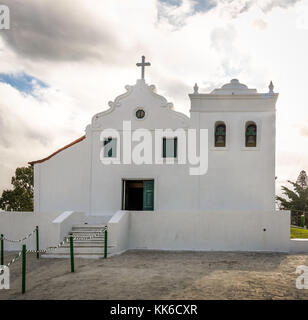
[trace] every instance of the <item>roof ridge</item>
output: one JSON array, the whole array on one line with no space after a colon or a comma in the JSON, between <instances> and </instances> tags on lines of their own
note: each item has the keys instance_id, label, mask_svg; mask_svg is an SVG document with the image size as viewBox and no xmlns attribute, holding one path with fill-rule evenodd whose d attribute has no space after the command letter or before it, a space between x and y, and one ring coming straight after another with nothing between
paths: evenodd
<instances>
[{"instance_id":1,"label":"roof ridge","mask_svg":"<svg viewBox=\"0 0 308 320\"><path fill-rule=\"evenodd\" d=\"M83 136L77 139L61 148L56 151L50 155L42 159L28 162L28 164L33 165L35 164L44 162L48 160L57 154L66 149L80 142L86 138L86 137L84 134Z\"/></svg>"}]
</instances>

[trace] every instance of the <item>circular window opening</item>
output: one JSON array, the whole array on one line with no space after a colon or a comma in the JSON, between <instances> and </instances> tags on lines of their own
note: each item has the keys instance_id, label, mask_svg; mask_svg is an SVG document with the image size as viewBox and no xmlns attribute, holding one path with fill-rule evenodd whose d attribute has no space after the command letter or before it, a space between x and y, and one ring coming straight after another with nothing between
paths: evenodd
<instances>
[{"instance_id":1,"label":"circular window opening","mask_svg":"<svg viewBox=\"0 0 308 320\"><path fill-rule=\"evenodd\" d=\"M137 119L143 119L145 116L145 111L143 109L139 109L136 111L136 115Z\"/></svg>"}]
</instances>

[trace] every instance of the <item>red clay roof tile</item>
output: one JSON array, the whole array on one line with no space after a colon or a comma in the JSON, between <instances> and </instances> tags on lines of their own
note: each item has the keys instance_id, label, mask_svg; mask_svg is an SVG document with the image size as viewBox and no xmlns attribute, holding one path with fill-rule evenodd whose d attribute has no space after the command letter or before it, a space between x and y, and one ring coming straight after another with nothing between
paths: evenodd
<instances>
[{"instance_id":1,"label":"red clay roof tile","mask_svg":"<svg viewBox=\"0 0 308 320\"><path fill-rule=\"evenodd\" d=\"M29 162L27 163L31 165L44 162L48 160L57 154L66 149L70 147L79 142L80 142L86 138L85 134L84 136L83 136L79 138L67 145L56 151L47 157L39 160Z\"/></svg>"}]
</instances>

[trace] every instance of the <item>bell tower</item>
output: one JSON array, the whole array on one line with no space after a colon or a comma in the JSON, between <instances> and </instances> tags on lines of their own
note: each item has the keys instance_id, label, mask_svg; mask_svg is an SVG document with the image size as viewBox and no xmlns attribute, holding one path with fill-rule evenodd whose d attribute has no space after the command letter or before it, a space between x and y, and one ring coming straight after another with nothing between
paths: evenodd
<instances>
[{"instance_id":1,"label":"bell tower","mask_svg":"<svg viewBox=\"0 0 308 320\"><path fill-rule=\"evenodd\" d=\"M200 208L215 209L222 205L231 210L251 209L262 210L273 210L275 206L275 140L276 102L279 94L274 92L274 87L271 81L267 93L260 93L255 89L249 88L237 79L233 79L228 83L208 93L200 93L197 84L195 84L193 93L189 95L191 103L191 126L200 129L208 129L209 145L209 169L207 174L199 178L201 191L200 202Z\"/></svg>"}]
</instances>

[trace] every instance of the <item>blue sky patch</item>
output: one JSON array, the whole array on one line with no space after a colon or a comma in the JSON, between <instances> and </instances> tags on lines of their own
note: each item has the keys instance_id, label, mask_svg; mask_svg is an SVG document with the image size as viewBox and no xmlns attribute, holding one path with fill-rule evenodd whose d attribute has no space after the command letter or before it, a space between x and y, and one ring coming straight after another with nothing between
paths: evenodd
<instances>
[{"instance_id":1,"label":"blue sky patch","mask_svg":"<svg viewBox=\"0 0 308 320\"><path fill-rule=\"evenodd\" d=\"M182 0L159 0L160 2L175 6L180 6L182 4Z\"/></svg>"},{"instance_id":2,"label":"blue sky patch","mask_svg":"<svg viewBox=\"0 0 308 320\"><path fill-rule=\"evenodd\" d=\"M193 9L194 13L200 12L204 12L208 11L216 6L217 4L216 0L191 0L191 1L193 4ZM158 0L162 3L168 4L173 6L177 6L178 7L182 5L182 0Z\"/></svg>"},{"instance_id":3,"label":"blue sky patch","mask_svg":"<svg viewBox=\"0 0 308 320\"><path fill-rule=\"evenodd\" d=\"M25 73L11 74L0 73L0 82L6 83L17 89L18 91L29 94L32 94L34 89L38 86L42 88L47 88L48 86L46 83L36 78Z\"/></svg>"},{"instance_id":4,"label":"blue sky patch","mask_svg":"<svg viewBox=\"0 0 308 320\"><path fill-rule=\"evenodd\" d=\"M215 0L199 0L195 2L194 8L194 12L205 12L210 10L215 7L216 7L217 3Z\"/></svg>"}]
</instances>

